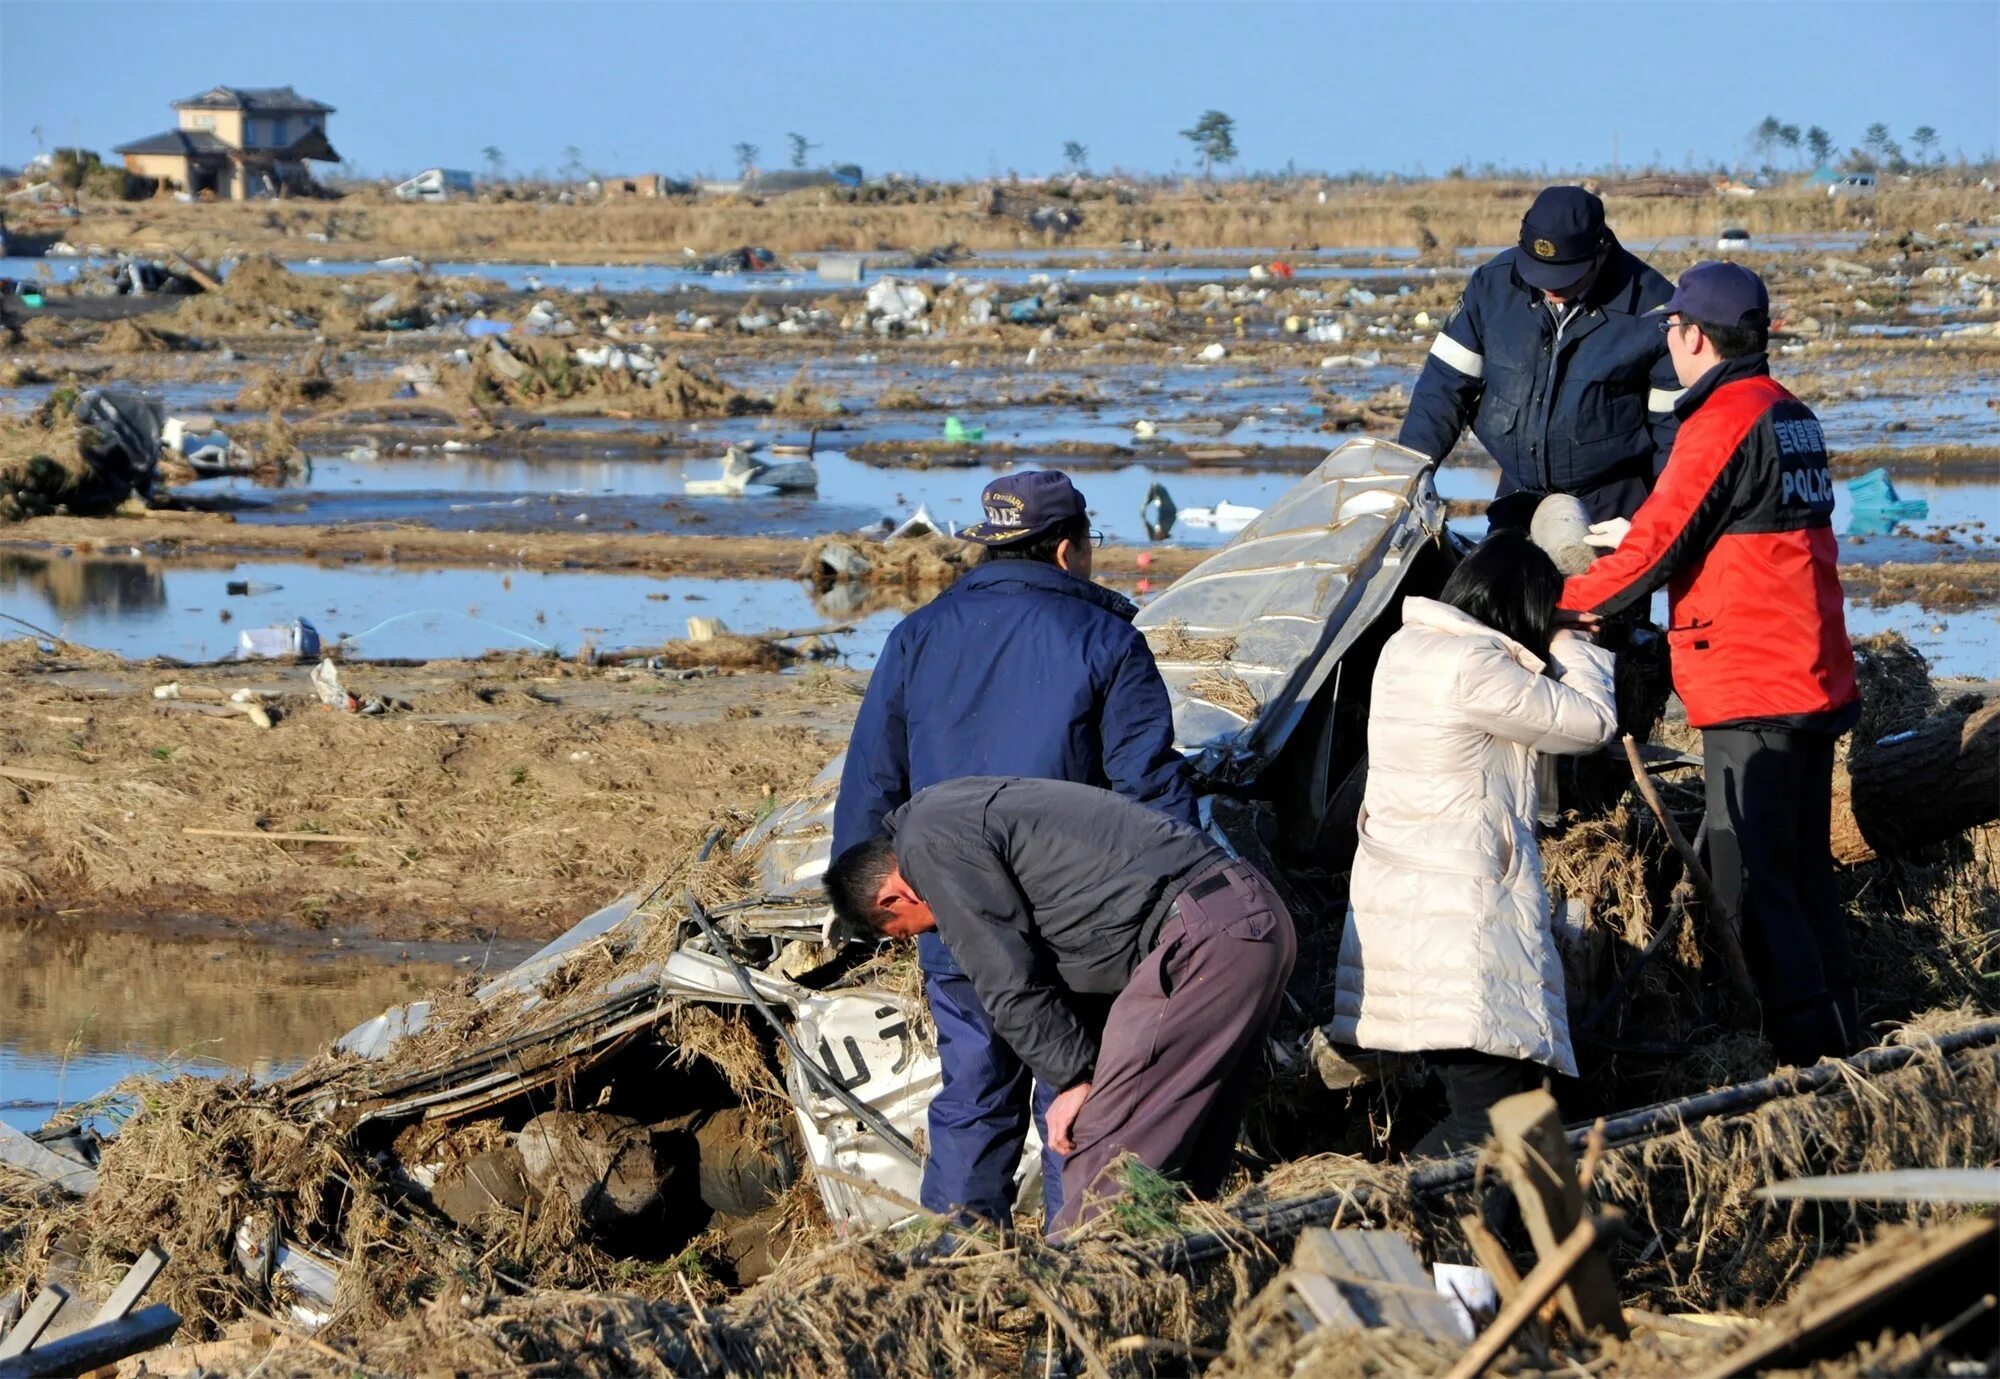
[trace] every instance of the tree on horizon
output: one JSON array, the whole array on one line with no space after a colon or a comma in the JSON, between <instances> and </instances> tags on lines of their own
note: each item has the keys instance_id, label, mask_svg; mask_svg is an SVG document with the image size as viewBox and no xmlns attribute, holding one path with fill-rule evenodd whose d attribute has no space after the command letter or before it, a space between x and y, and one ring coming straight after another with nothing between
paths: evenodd
<instances>
[{"instance_id":1,"label":"tree on horizon","mask_svg":"<svg viewBox=\"0 0 2000 1379\"><path fill-rule=\"evenodd\" d=\"M1180 131L1181 136L1192 143L1201 157L1204 179L1211 179L1213 166L1217 163L1227 164L1236 160L1238 150L1233 138L1234 119L1220 110L1207 110L1192 128Z\"/></svg>"}]
</instances>

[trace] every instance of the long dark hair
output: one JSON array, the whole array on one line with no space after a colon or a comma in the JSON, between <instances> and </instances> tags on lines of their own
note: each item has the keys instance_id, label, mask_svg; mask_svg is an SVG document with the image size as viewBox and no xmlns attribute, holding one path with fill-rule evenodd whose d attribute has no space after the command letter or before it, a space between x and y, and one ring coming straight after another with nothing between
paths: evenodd
<instances>
[{"instance_id":1,"label":"long dark hair","mask_svg":"<svg viewBox=\"0 0 2000 1379\"><path fill-rule=\"evenodd\" d=\"M1496 530L1462 559L1438 596L1440 600L1514 640L1545 661L1549 659L1555 611L1565 581L1552 560L1520 527Z\"/></svg>"}]
</instances>

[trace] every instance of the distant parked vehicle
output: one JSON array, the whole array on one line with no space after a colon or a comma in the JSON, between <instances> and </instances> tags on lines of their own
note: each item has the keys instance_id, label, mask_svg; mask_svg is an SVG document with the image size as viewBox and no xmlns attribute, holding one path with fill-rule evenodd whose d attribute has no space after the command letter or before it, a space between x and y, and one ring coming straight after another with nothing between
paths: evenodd
<instances>
[{"instance_id":1,"label":"distant parked vehicle","mask_svg":"<svg viewBox=\"0 0 2000 1379\"><path fill-rule=\"evenodd\" d=\"M1874 197L1877 189L1877 178L1872 174L1863 173L1844 176L1828 187L1829 198Z\"/></svg>"},{"instance_id":2,"label":"distant parked vehicle","mask_svg":"<svg viewBox=\"0 0 2000 1379\"><path fill-rule=\"evenodd\" d=\"M472 174L466 171L431 168L399 184L393 192L402 201L445 201L456 195L469 197L475 193Z\"/></svg>"},{"instance_id":3,"label":"distant parked vehicle","mask_svg":"<svg viewBox=\"0 0 2000 1379\"><path fill-rule=\"evenodd\" d=\"M1727 228L1722 231L1716 240L1716 248L1720 251L1741 250L1749 248L1752 239L1747 230L1740 228Z\"/></svg>"}]
</instances>

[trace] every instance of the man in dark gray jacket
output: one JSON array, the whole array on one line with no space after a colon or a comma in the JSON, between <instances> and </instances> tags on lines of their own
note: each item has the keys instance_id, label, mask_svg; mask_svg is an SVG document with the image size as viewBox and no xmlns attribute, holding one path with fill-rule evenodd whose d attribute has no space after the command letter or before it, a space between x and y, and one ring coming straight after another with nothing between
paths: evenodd
<instances>
[{"instance_id":1,"label":"man in dark gray jacket","mask_svg":"<svg viewBox=\"0 0 2000 1379\"><path fill-rule=\"evenodd\" d=\"M969 978L996 1029L1045 1086L1059 1090L1046 1115L1051 1148L1064 1155L1063 1206L1052 1227L1059 1234L1096 1209L1085 1195L1117 1190L1098 1176L1124 1152L1210 1196L1225 1178L1248 1099L1250 1061L1276 1013L1297 952L1291 918L1265 878L1195 830L1106 790L1060 781L971 776L931 787L883 818L883 833L840 854L825 879L842 938L870 941L936 932ZM1100 1040L1071 1008L1074 997L1116 996Z\"/></svg>"}]
</instances>

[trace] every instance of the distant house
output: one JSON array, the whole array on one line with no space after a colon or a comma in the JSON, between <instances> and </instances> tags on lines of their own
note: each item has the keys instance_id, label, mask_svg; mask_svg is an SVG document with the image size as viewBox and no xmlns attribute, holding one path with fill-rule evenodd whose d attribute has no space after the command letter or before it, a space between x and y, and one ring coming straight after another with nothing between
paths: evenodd
<instances>
[{"instance_id":1,"label":"distant house","mask_svg":"<svg viewBox=\"0 0 2000 1379\"><path fill-rule=\"evenodd\" d=\"M593 177L585 188L604 199L641 198L655 198L675 194L683 190L686 185L656 173L630 175L600 175Z\"/></svg>"},{"instance_id":2,"label":"distant house","mask_svg":"<svg viewBox=\"0 0 2000 1379\"><path fill-rule=\"evenodd\" d=\"M325 124L334 107L301 96L290 87L246 88L219 86L173 105L178 117L178 127L116 148L130 174L158 179L173 189L197 195L206 191L221 199L247 199L309 189L312 183L308 161L339 162L339 157L326 138Z\"/></svg>"},{"instance_id":3,"label":"distant house","mask_svg":"<svg viewBox=\"0 0 2000 1379\"><path fill-rule=\"evenodd\" d=\"M455 196L472 196L475 190L473 176L469 171L431 168L395 186L394 194L398 199L406 201L443 201Z\"/></svg>"}]
</instances>

